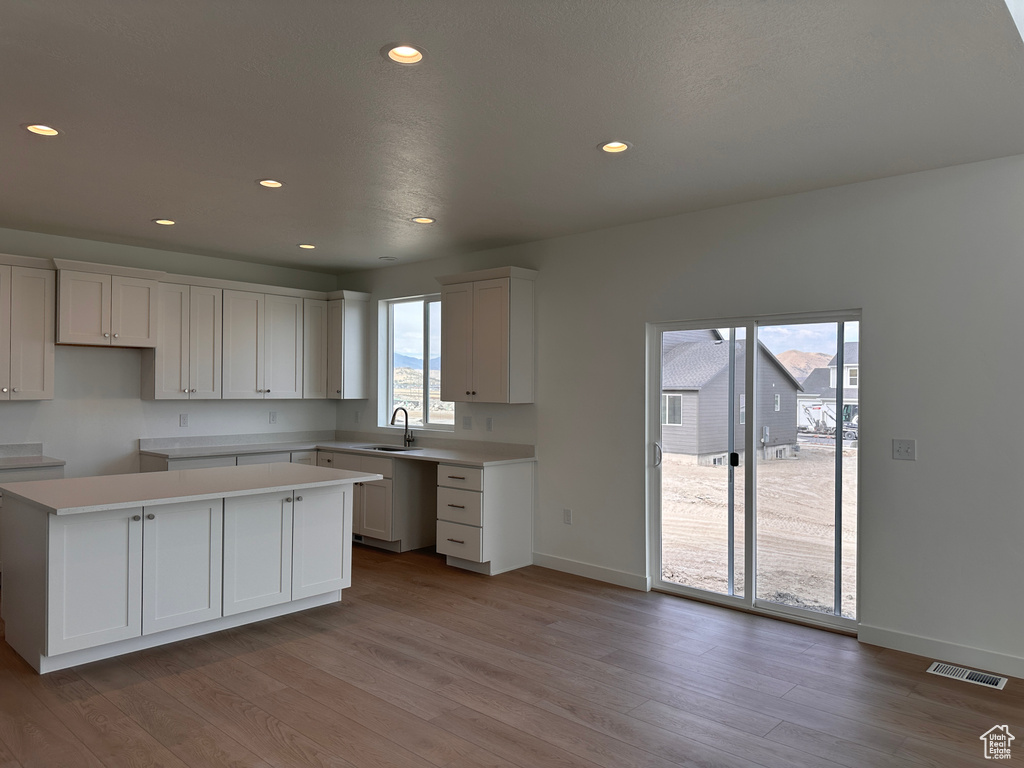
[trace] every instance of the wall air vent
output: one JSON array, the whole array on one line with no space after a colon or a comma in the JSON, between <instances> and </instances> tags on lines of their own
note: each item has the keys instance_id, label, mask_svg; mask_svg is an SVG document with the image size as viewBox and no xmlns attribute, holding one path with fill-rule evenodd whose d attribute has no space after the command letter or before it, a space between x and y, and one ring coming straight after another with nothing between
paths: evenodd
<instances>
[{"instance_id":1,"label":"wall air vent","mask_svg":"<svg viewBox=\"0 0 1024 768\"><path fill-rule=\"evenodd\" d=\"M964 681L991 688L1002 690L1008 681L1008 678L939 662L933 662L926 672L941 676Z\"/></svg>"}]
</instances>

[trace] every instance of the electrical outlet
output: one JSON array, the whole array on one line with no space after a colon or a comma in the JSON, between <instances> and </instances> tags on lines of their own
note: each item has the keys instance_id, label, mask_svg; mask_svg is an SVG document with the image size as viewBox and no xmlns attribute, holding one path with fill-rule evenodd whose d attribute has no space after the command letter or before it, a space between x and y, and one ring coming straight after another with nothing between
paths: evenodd
<instances>
[{"instance_id":1,"label":"electrical outlet","mask_svg":"<svg viewBox=\"0 0 1024 768\"><path fill-rule=\"evenodd\" d=\"M462 428L465 430L472 430L472 416L463 416L462 421Z\"/></svg>"},{"instance_id":2,"label":"electrical outlet","mask_svg":"<svg viewBox=\"0 0 1024 768\"><path fill-rule=\"evenodd\" d=\"M493 418L488 416L485 422L485 428L487 432L493 432Z\"/></svg>"},{"instance_id":3,"label":"electrical outlet","mask_svg":"<svg viewBox=\"0 0 1024 768\"><path fill-rule=\"evenodd\" d=\"M179 414L179 427L189 427L189 414L185 413L181 413L183 414Z\"/></svg>"},{"instance_id":4,"label":"electrical outlet","mask_svg":"<svg viewBox=\"0 0 1024 768\"><path fill-rule=\"evenodd\" d=\"M916 461L916 440L910 439L892 439L892 459Z\"/></svg>"},{"instance_id":5,"label":"electrical outlet","mask_svg":"<svg viewBox=\"0 0 1024 768\"><path fill-rule=\"evenodd\" d=\"M563 508L563 520L564 524L568 525L572 525L572 510L569 508Z\"/></svg>"},{"instance_id":6,"label":"electrical outlet","mask_svg":"<svg viewBox=\"0 0 1024 768\"><path fill-rule=\"evenodd\" d=\"M277 422L277 412L275 411L270 411L269 414L269 423L272 424L276 424Z\"/></svg>"}]
</instances>

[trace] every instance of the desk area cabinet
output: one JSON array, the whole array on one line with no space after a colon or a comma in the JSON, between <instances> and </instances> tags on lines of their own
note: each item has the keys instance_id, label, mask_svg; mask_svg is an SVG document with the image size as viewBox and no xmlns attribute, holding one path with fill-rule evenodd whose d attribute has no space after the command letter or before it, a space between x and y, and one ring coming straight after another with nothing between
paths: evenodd
<instances>
[{"instance_id":1,"label":"desk area cabinet","mask_svg":"<svg viewBox=\"0 0 1024 768\"><path fill-rule=\"evenodd\" d=\"M54 260L58 267L58 302L57 343L100 346L139 347L157 347L157 329L158 283L155 272L151 278L145 270L126 270L126 274L111 274L91 270L64 269L62 260Z\"/></svg>"}]
</instances>

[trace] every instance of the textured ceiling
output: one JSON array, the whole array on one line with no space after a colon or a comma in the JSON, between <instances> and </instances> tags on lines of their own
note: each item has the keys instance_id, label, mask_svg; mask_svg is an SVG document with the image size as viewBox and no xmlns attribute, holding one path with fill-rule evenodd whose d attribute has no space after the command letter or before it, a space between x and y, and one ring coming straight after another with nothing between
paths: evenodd
<instances>
[{"instance_id":1,"label":"textured ceiling","mask_svg":"<svg viewBox=\"0 0 1024 768\"><path fill-rule=\"evenodd\" d=\"M381 255L407 261L539 239L743 201L1024 152L1024 49L1002 0L133 0L0 0L0 226L335 272L381 265ZM397 66L380 56L382 45L404 41L425 48L427 58L417 66ZM596 145L614 137L634 144L628 153L608 157ZM39 121L63 130L52 140L33 136L20 126ZM282 190L262 190L254 181L268 176L287 182ZM416 213L437 217L434 226L412 224ZM151 224L155 216L178 220L173 228Z\"/></svg>"}]
</instances>

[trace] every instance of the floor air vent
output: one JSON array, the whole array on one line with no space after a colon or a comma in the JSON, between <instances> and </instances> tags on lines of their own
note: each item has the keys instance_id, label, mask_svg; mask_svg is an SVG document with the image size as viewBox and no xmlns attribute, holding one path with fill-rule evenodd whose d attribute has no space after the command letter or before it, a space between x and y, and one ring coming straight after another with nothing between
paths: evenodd
<instances>
[{"instance_id":1,"label":"floor air vent","mask_svg":"<svg viewBox=\"0 0 1024 768\"><path fill-rule=\"evenodd\" d=\"M927 671L933 674L976 684L991 688L1002 690L1008 681L1007 678L939 662L933 662Z\"/></svg>"}]
</instances>

